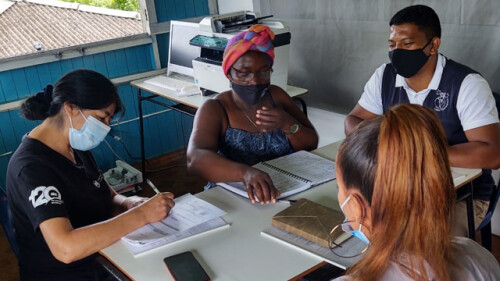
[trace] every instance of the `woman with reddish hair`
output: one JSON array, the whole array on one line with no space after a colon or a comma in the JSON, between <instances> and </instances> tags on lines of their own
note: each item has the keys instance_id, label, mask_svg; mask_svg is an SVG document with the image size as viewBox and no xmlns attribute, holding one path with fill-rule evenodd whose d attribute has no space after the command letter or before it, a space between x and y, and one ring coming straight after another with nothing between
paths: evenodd
<instances>
[{"instance_id":1,"label":"woman with reddish hair","mask_svg":"<svg viewBox=\"0 0 500 281\"><path fill-rule=\"evenodd\" d=\"M338 199L347 221L342 227L369 245L363 258L350 268L347 275L336 280L376 281L395 280L406 280L445 281L500 280L500 268L494 256L474 241L463 237L451 237L450 231L456 195L448 159L447 143L443 129L433 110L417 105L404 104L389 109L385 115L361 123L358 129L344 140L339 149L337 160Z\"/></svg>"}]
</instances>

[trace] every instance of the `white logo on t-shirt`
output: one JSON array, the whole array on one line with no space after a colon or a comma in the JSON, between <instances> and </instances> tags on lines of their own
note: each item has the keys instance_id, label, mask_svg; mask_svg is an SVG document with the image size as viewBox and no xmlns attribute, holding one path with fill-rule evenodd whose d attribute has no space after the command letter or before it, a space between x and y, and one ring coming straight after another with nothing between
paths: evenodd
<instances>
[{"instance_id":1,"label":"white logo on t-shirt","mask_svg":"<svg viewBox=\"0 0 500 281\"><path fill-rule=\"evenodd\" d=\"M43 204L47 205L50 201L51 204L58 204L58 205L63 203L63 200L61 199L61 195L57 188L53 186L40 186L32 190L32 191L28 199L31 201L34 207L35 208Z\"/></svg>"},{"instance_id":2,"label":"white logo on t-shirt","mask_svg":"<svg viewBox=\"0 0 500 281\"><path fill-rule=\"evenodd\" d=\"M442 92L439 90L438 89L436 93L437 97L435 100L435 105L434 110L438 112L443 111L448 107L449 103L449 94L445 92Z\"/></svg>"}]
</instances>

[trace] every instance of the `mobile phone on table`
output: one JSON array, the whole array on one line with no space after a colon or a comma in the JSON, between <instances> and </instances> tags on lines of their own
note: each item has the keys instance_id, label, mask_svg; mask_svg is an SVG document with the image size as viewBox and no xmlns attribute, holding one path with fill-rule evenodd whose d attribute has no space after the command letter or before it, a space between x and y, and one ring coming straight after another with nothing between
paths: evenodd
<instances>
[{"instance_id":1,"label":"mobile phone on table","mask_svg":"<svg viewBox=\"0 0 500 281\"><path fill-rule=\"evenodd\" d=\"M209 281L210 277L199 263L192 253L189 251L178 254L164 258L164 262L173 277L177 281Z\"/></svg>"},{"instance_id":2,"label":"mobile phone on table","mask_svg":"<svg viewBox=\"0 0 500 281\"><path fill-rule=\"evenodd\" d=\"M291 281L329 281L334 278L339 277L345 274L345 270L341 268L331 264L323 261L298 275L288 280Z\"/></svg>"}]
</instances>

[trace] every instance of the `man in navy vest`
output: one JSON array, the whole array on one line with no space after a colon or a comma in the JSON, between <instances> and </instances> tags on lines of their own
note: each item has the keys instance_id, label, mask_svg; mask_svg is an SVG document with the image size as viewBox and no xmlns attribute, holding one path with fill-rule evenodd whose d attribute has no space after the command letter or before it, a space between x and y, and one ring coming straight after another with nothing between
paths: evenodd
<instances>
[{"instance_id":1,"label":"man in navy vest","mask_svg":"<svg viewBox=\"0 0 500 281\"><path fill-rule=\"evenodd\" d=\"M362 121L382 114L391 106L402 103L419 104L432 109L436 112L445 130L449 144L449 158L451 166L483 169L483 175L473 182L474 214L476 227L481 223L488 208L490 195L495 186L490 170L500 168L500 128L498 115L491 89L485 79L475 71L438 53L441 40L441 30L439 18L432 8L422 5L417 5L404 8L395 14L390 21L389 48L389 56L391 63L380 66L366 84L361 98L345 120L345 132L348 136ZM455 225L452 232L456 235L466 236L468 232L465 200L457 203Z\"/></svg>"}]
</instances>

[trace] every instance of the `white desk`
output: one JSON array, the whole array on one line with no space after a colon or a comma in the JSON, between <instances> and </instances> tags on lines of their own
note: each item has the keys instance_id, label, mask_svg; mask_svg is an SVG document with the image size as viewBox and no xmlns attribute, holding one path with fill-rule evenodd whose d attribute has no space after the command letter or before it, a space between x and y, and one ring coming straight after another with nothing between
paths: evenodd
<instances>
[{"instance_id":1,"label":"white desk","mask_svg":"<svg viewBox=\"0 0 500 281\"><path fill-rule=\"evenodd\" d=\"M211 99L216 95L206 96L197 95L191 96L178 96L176 91L167 88L143 82L145 81L159 76L154 76L136 80L131 82L132 86L137 88L139 121L141 150L141 171L144 177L146 176L145 169L145 159L144 136L143 111L142 104L143 101L148 101L179 112L193 116L195 115L197 109L207 100ZM308 93L307 89L300 88L292 86L288 86L285 90L291 97L296 99L301 103L304 113L307 115L305 102L299 97ZM175 105L170 105L154 99L157 97L163 97L178 103ZM145 97L142 93L143 90L152 94Z\"/></svg>"},{"instance_id":2,"label":"white desk","mask_svg":"<svg viewBox=\"0 0 500 281\"><path fill-rule=\"evenodd\" d=\"M261 235L261 231L271 226L271 217L288 206L283 204L253 205L245 198L241 197L219 187L214 188L195 195L228 212L223 218L232 226L226 228L203 234L149 251L135 257L130 253L124 244L119 241L100 252L131 278L138 281L147 280L173 280L163 263L164 257L191 250L214 281L263 280L286 280L319 263L322 259L312 254L307 253L296 248ZM336 179L293 196L292 199L307 198L311 200L338 210ZM318 155L334 160L340 142L338 142L313 151ZM455 171L466 175L464 182L469 181L482 172L478 169L460 169Z\"/></svg>"},{"instance_id":3,"label":"white desk","mask_svg":"<svg viewBox=\"0 0 500 281\"><path fill-rule=\"evenodd\" d=\"M143 82L155 77L149 77L138 80L132 81L131 85L137 88L168 99L193 108L196 109L200 107L206 100L212 99L216 95L204 96L200 95L186 96L178 96L176 91L148 83ZM288 85L286 89L284 89L292 98L301 96L307 94L308 90L301 88Z\"/></svg>"}]
</instances>

